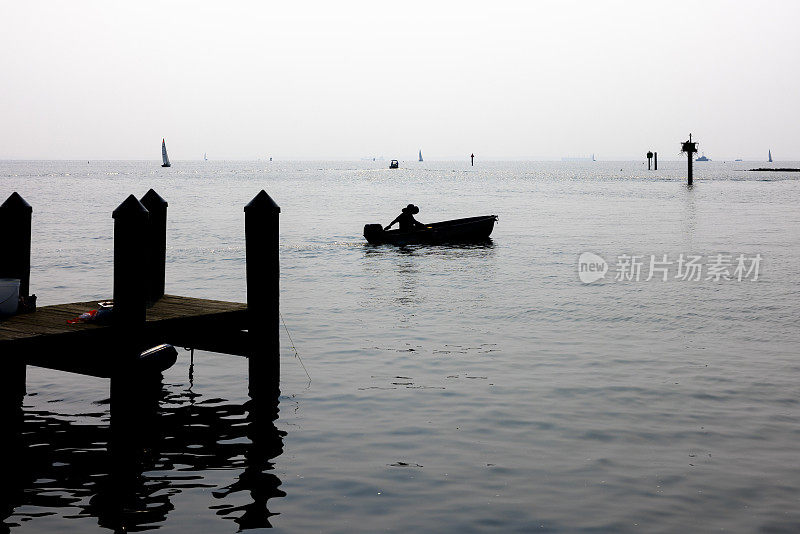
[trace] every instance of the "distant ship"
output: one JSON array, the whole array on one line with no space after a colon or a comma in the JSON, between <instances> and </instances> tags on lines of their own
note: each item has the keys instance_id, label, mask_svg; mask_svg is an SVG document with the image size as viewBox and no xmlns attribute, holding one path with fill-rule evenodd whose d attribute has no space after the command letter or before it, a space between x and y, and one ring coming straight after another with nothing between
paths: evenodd
<instances>
[{"instance_id":1,"label":"distant ship","mask_svg":"<svg viewBox=\"0 0 800 534\"><path fill-rule=\"evenodd\" d=\"M710 161L709 157L708 159L704 154L697 158L696 157L696 161L702 162L706 161Z\"/></svg>"},{"instance_id":2,"label":"distant ship","mask_svg":"<svg viewBox=\"0 0 800 534\"><path fill-rule=\"evenodd\" d=\"M162 167L169 167L171 166L167 153L167 151L164 138L162 138L162 160L163 162Z\"/></svg>"},{"instance_id":3,"label":"distant ship","mask_svg":"<svg viewBox=\"0 0 800 534\"><path fill-rule=\"evenodd\" d=\"M733 161L739 162L743 161L743 160L739 158L740 159L736 159Z\"/></svg>"},{"instance_id":4,"label":"distant ship","mask_svg":"<svg viewBox=\"0 0 800 534\"><path fill-rule=\"evenodd\" d=\"M768 153L768 162L773 162L773 160L771 154L771 150L769 150Z\"/></svg>"},{"instance_id":5,"label":"distant ship","mask_svg":"<svg viewBox=\"0 0 800 534\"><path fill-rule=\"evenodd\" d=\"M204 153L204 161L205 161L209 160L207 158L207 153Z\"/></svg>"},{"instance_id":6,"label":"distant ship","mask_svg":"<svg viewBox=\"0 0 800 534\"><path fill-rule=\"evenodd\" d=\"M419 162L423 162L423 156L422 158L421 148L419 151Z\"/></svg>"}]
</instances>

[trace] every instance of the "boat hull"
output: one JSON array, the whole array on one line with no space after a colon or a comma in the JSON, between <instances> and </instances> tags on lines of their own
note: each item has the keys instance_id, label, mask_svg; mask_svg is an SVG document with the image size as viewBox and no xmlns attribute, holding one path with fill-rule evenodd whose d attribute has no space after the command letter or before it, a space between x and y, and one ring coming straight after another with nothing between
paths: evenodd
<instances>
[{"instance_id":1,"label":"boat hull","mask_svg":"<svg viewBox=\"0 0 800 534\"><path fill-rule=\"evenodd\" d=\"M482 216L439 222L426 225L424 229L407 232L396 230L385 231L380 224L369 224L364 226L364 236L370 244L389 244L398 245L478 242L487 240L493 231L494 224L499 218L495 215Z\"/></svg>"}]
</instances>

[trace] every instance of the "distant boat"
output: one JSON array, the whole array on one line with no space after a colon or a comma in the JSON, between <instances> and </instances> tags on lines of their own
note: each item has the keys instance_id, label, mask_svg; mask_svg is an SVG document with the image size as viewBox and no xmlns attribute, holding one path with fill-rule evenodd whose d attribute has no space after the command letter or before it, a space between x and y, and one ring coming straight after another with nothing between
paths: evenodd
<instances>
[{"instance_id":1,"label":"distant boat","mask_svg":"<svg viewBox=\"0 0 800 534\"><path fill-rule=\"evenodd\" d=\"M744 160L741 159L736 159L733 161L740 162Z\"/></svg>"},{"instance_id":2,"label":"distant boat","mask_svg":"<svg viewBox=\"0 0 800 534\"><path fill-rule=\"evenodd\" d=\"M769 150L768 153L768 162L773 162L773 160L771 154L771 150Z\"/></svg>"},{"instance_id":3,"label":"distant boat","mask_svg":"<svg viewBox=\"0 0 800 534\"><path fill-rule=\"evenodd\" d=\"M421 150L420 148L419 155L419 162L423 162L423 158L422 155Z\"/></svg>"},{"instance_id":4,"label":"distant boat","mask_svg":"<svg viewBox=\"0 0 800 534\"><path fill-rule=\"evenodd\" d=\"M592 160L593 162L596 161L595 156L596 155L592 154Z\"/></svg>"},{"instance_id":5,"label":"distant boat","mask_svg":"<svg viewBox=\"0 0 800 534\"><path fill-rule=\"evenodd\" d=\"M204 161L205 161L209 160L207 158L207 153L204 153Z\"/></svg>"},{"instance_id":6,"label":"distant boat","mask_svg":"<svg viewBox=\"0 0 800 534\"><path fill-rule=\"evenodd\" d=\"M163 162L162 167L169 167L171 166L167 153L166 144L165 146L165 141L162 137L162 158Z\"/></svg>"},{"instance_id":7,"label":"distant boat","mask_svg":"<svg viewBox=\"0 0 800 534\"><path fill-rule=\"evenodd\" d=\"M697 158L696 157L696 161L701 162L710 161L709 157L708 159L704 154Z\"/></svg>"},{"instance_id":8,"label":"distant boat","mask_svg":"<svg viewBox=\"0 0 800 534\"><path fill-rule=\"evenodd\" d=\"M398 160L392 159L394 160L391 160L389 168L391 169L395 169L399 168L399 165Z\"/></svg>"}]
</instances>

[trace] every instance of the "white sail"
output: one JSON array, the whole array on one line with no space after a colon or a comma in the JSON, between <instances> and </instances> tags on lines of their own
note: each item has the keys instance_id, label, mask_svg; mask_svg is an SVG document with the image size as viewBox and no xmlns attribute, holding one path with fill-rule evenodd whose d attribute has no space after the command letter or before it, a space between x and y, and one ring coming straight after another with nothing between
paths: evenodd
<instances>
[{"instance_id":1,"label":"white sail","mask_svg":"<svg viewBox=\"0 0 800 534\"><path fill-rule=\"evenodd\" d=\"M165 141L162 137L162 158L163 162L162 167L169 167L171 166L167 153L165 142Z\"/></svg>"},{"instance_id":2,"label":"white sail","mask_svg":"<svg viewBox=\"0 0 800 534\"><path fill-rule=\"evenodd\" d=\"M772 159L771 153L771 150L769 150L768 153L768 161L770 162L774 161Z\"/></svg>"},{"instance_id":3,"label":"white sail","mask_svg":"<svg viewBox=\"0 0 800 534\"><path fill-rule=\"evenodd\" d=\"M421 148L419 151L419 162L422 162L423 160L422 154L421 152Z\"/></svg>"}]
</instances>

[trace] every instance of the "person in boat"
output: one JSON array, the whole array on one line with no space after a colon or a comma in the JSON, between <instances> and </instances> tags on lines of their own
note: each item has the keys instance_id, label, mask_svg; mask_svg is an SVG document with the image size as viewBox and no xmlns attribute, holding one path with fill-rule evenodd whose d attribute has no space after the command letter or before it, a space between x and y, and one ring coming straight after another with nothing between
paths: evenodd
<instances>
[{"instance_id":1,"label":"person in boat","mask_svg":"<svg viewBox=\"0 0 800 534\"><path fill-rule=\"evenodd\" d=\"M421 229L425 227L425 225L414 219L413 215L419 213L419 208L412 204L408 204L408 206L402 209L402 213L383 229L388 231L395 223L399 223L399 230L402 232L408 232L417 229Z\"/></svg>"}]
</instances>

